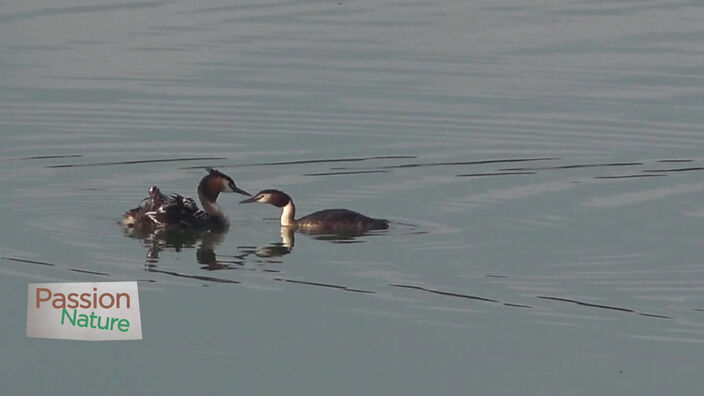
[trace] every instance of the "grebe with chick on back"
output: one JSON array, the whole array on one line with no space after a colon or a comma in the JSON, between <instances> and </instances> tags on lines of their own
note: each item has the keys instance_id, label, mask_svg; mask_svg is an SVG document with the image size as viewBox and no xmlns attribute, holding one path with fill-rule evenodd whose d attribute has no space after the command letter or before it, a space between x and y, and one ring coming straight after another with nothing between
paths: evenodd
<instances>
[{"instance_id":1,"label":"grebe with chick on back","mask_svg":"<svg viewBox=\"0 0 704 396\"><path fill-rule=\"evenodd\" d=\"M345 209L329 209L316 212L296 220L295 217L295 206L290 196L282 191L278 190L268 189L259 192L250 198L240 201L240 203L263 203L270 204L277 207L282 208L281 221L281 227L289 227L307 233L335 233L353 231L366 231L387 229L389 226L389 220L371 218L357 212Z\"/></svg>"},{"instance_id":2,"label":"grebe with chick on back","mask_svg":"<svg viewBox=\"0 0 704 396\"><path fill-rule=\"evenodd\" d=\"M162 193L156 185L149 188L149 195L139 207L127 211L120 222L127 229L173 228L175 227L197 229L207 228L214 229L225 229L230 225L227 216L216 203L217 198L221 192L225 193L234 192L244 195L250 196L252 195L236 186L232 178L212 168L205 168L208 174L200 180L197 190L199 199L204 209L200 210L193 199L176 194L169 196Z\"/></svg>"}]
</instances>

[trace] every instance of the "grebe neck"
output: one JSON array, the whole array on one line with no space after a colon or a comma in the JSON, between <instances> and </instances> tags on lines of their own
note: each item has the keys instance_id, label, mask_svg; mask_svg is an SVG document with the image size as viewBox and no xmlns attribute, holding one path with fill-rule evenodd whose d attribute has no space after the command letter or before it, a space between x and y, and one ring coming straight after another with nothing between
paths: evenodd
<instances>
[{"instance_id":1,"label":"grebe neck","mask_svg":"<svg viewBox=\"0 0 704 396\"><path fill-rule=\"evenodd\" d=\"M282 209L281 220L281 226L289 227L295 225L295 219L294 221L295 213L295 206L292 200L290 198L289 201Z\"/></svg>"},{"instance_id":2,"label":"grebe neck","mask_svg":"<svg viewBox=\"0 0 704 396\"><path fill-rule=\"evenodd\" d=\"M222 222L227 222L227 216L220 208L215 201L217 197L217 193L213 195L207 193L200 189L199 189L198 193L203 209L211 218L215 218L224 221Z\"/></svg>"}]
</instances>

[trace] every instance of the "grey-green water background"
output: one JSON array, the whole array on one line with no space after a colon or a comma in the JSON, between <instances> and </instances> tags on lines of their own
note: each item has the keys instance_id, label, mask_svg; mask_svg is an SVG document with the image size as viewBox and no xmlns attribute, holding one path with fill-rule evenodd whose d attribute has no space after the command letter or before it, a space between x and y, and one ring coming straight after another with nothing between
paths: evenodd
<instances>
[{"instance_id":1,"label":"grey-green water background","mask_svg":"<svg viewBox=\"0 0 704 396\"><path fill-rule=\"evenodd\" d=\"M73 394L699 394L704 384L704 244L704 156L704 7L695 1L266 1L57 1L5 1L0 9L0 394ZM389 232L340 242L297 235L294 250L282 252L276 208L260 205L240 206L232 194L219 198L233 225L221 241L194 241L178 246L126 237L115 223L125 209L135 206L152 183L169 192L193 195L204 166L215 166L250 191L274 187L290 192L302 214L329 207L346 207L396 222ZM25 338L26 290L30 282L140 280L144 341L90 343Z\"/></svg>"}]
</instances>

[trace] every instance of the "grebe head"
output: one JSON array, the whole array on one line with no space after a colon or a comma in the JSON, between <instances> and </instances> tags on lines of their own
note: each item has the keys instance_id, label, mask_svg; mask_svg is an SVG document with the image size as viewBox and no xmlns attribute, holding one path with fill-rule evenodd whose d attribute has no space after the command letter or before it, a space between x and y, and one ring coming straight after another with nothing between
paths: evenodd
<instances>
[{"instance_id":1,"label":"grebe head","mask_svg":"<svg viewBox=\"0 0 704 396\"><path fill-rule=\"evenodd\" d=\"M156 200L160 195L160 191L158 187L159 186L154 185L150 187L148 191L149 197L152 201Z\"/></svg>"},{"instance_id":2,"label":"grebe head","mask_svg":"<svg viewBox=\"0 0 704 396\"><path fill-rule=\"evenodd\" d=\"M291 202L291 198L285 193L279 190L267 189L259 192L250 198L240 201L240 204L245 203L259 203L270 204L277 207L282 208Z\"/></svg>"},{"instance_id":3,"label":"grebe head","mask_svg":"<svg viewBox=\"0 0 704 396\"><path fill-rule=\"evenodd\" d=\"M242 195L251 196L249 193L237 187L232 178L212 168L206 168L209 174L204 177L200 182L198 188L199 195L211 202L215 202L220 192L236 192Z\"/></svg>"}]
</instances>

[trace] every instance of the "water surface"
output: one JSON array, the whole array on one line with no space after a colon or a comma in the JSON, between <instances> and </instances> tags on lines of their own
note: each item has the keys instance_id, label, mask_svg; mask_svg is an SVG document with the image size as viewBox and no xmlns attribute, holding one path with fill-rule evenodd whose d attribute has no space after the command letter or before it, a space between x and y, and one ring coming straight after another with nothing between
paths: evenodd
<instances>
[{"instance_id":1,"label":"water surface","mask_svg":"<svg viewBox=\"0 0 704 396\"><path fill-rule=\"evenodd\" d=\"M704 209L698 198L704 190L702 57L704 8L693 2L545 2L527 5L503 2L278 1L228 4L210 0L194 4L166 1L131 3L18 2L0 7L0 181L2 218L0 252L1 339L0 388L3 394L147 393L340 394L697 394L702 387L704 295L701 260ZM123 211L136 205L153 183L170 192L192 195L205 167L217 167L250 192L273 187L289 192L301 214L339 206L393 220L391 230L343 239L296 234L292 245L282 240L276 207L236 204L240 196L224 195L218 199L233 223L229 233L204 237L129 237L116 223ZM26 284L31 282L139 280L144 338L142 342L96 343L25 339Z\"/></svg>"}]
</instances>

